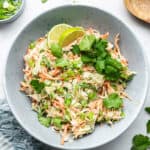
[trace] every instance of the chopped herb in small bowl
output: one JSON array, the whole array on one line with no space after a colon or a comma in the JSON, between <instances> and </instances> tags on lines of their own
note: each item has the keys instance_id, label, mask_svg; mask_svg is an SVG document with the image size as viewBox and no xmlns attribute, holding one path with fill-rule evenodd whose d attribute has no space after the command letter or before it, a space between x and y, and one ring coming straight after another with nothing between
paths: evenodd
<instances>
[{"instance_id":1,"label":"chopped herb in small bowl","mask_svg":"<svg viewBox=\"0 0 150 150\"><path fill-rule=\"evenodd\" d=\"M23 0L0 0L0 23L7 23L13 21L19 17L23 11L25 1Z\"/></svg>"}]
</instances>

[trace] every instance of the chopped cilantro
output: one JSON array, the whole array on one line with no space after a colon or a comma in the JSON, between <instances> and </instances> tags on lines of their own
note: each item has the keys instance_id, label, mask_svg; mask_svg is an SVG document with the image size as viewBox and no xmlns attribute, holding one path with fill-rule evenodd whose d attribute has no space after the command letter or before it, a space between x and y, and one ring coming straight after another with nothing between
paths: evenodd
<instances>
[{"instance_id":1,"label":"chopped cilantro","mask_svg":"<svg viewBox=\"0 0 150 150\"><path fill-rule=\"evenodd\" d=\"M15 14L16 14L22 3L22 0L0 0L0 20L8 19L9 18Z\"/></svg>"},{"instance_id":2,"label":"chopped cilantro","mask_svg":"<svg viewBox=\"0 0 150 150\"><path fill-rule=\"evenodd\" d=\"M69 65L69 61L68 60L63 58L60 58L56 60L56 66L58 67L62 67L63 68L68 66Z\"/></svg>"},{"instance_id":3,"label":"chopped cilantro","mask_svg":"<svg viewBox=\"0 0 150 150\"><path fill-rule=\"evenodd\" d=\"M36 44L35 42L31 42L29 46L30 50L31 49L35 48Z\"/></svg>"},{"instance_id":4,"label":"chopped cilantro","mask_svg":"<svg viewBox=\"0 0 150 150\"><path fill-rule=\"evenodd\" d=\"M81 55L81 59L83 63L88 64L86 63L93 65L97 71L99 73L104 75L106 80L113 81L118 81L119 79L126 82L131 80L133 76L133 74L129 75L126 72L126 68L124 68L120 62L116 59L112 58L108 51L106 50L108 43L108 41L103 39L97 39L93 36L95 35L88 35L84 37L79 44L79 47L75 46L74 51L76 50L79 54L79 51Z\"/></svg>"},{"instance_id":5,"label":"chopped cilantro","mask_svg":"<svg viewBox=\"0 0 150 150\"><path fill-rule=\"evenodd\" d=\"M32 69L35 65L35 63L33 59L29 59L28 62L29 65Z\"/></svg>"},{"instance_id":6,"label":"chopped cilantro","mask_svg":"<svg viewBox=\"0 0 150 150\"><path fill-rule=\"evenodd\" d=\"M105 61L103 60L97 60L95 67L97 71L97 72L102 73L103 73L103 72L105 68Z\"/></svg>"},{"instance_id":7,"label":"chopped cilantro","mask_svg":"<svg viewBox=\"0 0 150 150\"><path fill-rule=\"evenodd\" d=\"M65 101L64 102L66 106L70 106L72 101L72 99L71 95L67 94L65 98Z\"/></svg>"},{"instance_id":8,"label":"chopped cilantro","mask_svg":"<svg viewBox=\"0 0 150 150\"><path fill-rule=\"evenodd\" d=\"M81 51L91 51L92 49L91 50L93 43L94 43L96 38L95 37L94 35L85 35L81 41L80 40L79 47Z\"/></svg>"},{"instance_id":9,"label":"chopped cilantro","mask_svg":"<svg viewBox=\"0 0 150 150\"><path fill-rule=\"evenodd\" d=\"M47 58L46 56L43 56L40 64L46 66L48 68L50 68L50 62Z\"/></svg>"},{"instance_id":10,"label":"chopped cilantro","mask_svg":"<svg viewBox=\"0 0 150 150\"><path fill-rule=\"evenodd\" d=\"M59 44L56 43L52 43L51 46L51 48L50 48L53 55L60 58L61 56L62 58L63 53L62 49Z\"/></svg>"},{"instance_id":11,"label":"chopped cilantro","mask_svg":"<svg viewBox=\"0 0 150 150\"><path fill-rule=\"evenodd\" d=\"M73 53L76 54L80 54L80 49L78 45L73 45L72 50Z\"/></svg>"},{"instance_id":12,"label":"chopped cilantro","mask_svg":"<svg viewBox=\"0 0 150 150\"><path fill-rule=\"evenodd\" d=\"M150 120L149 119L146 125L147 127L147 133L150 133Z\"/></svg>"},{"instance_id":13,"label":"chopped cilantro","mask_svg":"<svg viewBox=\"0 0 150 150\"><path fill-rule=\"evenodd\" d=\"M45 86L45 84L44 83L39 81L40 80L32 80L30 83L33 88L38 94L41 93L41 92Z\"/></svg>"},{"instance_id":14,"label":"chopped cilantro","mask_svg":"<svg viewBox=\"0 0 150 150\"><path fill-rule=\"evenodd\" d=\"M111 108L118 109L123 105L123 101L122 98L121 99L117 93L113 93L111 94L106 98L104 98L103 103L105 107L111 109Z\"/></svg>"},{"instance_id":15,"label":"chopped cilantro","mask_svg":"<svg viewBox=\"0 0 150 150\"><path fill-rule=\"evenodd\" d=\"M86 115L89 120L92 121L94 120L94 113L92 112L88 112L90 113L86 113L88 114Z\"/></svg>"},{"instance_id":16,"label":"chopped cilantro","mask_svg":"<svg viewBox=\"0 0 150 150\"><path fill-rule=\"evenodd\" d=\"M97 60L95 59L94 59L86 55L82 55L81 58L82 62L86 64L87 63L91 63L91 64L95 62Z\"/></svg>"},{"instance_id":17,"label":"chopped cilantro","mask_svg":"<svg viewBox=\"0 0 150 150\"><path fill-rule=\"evenodd\" d=\"M57 127L60 128L61 128L62 124L62 119L58 117L54 117L56 118L52 118L52 124Z\"/></svg>"},{"instance_id":18,"label":"chopped cilantro","mask_svg":"<svg viewBox=\"0 0 150 150\"><path fill-rule=\"evenodd\" d=\"M69 111L66 110L64 117L64 120L68 122L69 121L71 121L71 117Z\"/></svg>"},{"instance_id":19,"label":"chopped cilantro","mask_svg":"<svg viewBox=\"0 0 150 150\"><path fill-rule=\"evenodd\" d=\"M146 107L145 110L146 112L150 114L150 107Z\"/></svg>"},{"instance_id":20,"label":"chopped cilantro","mask_svg":"<svg viewBox=\"0 0 150 150\"><path fill-rule=\"evenodd\" d=\"M72 67L71 65L72 69L81 69L83 64L81 60L82 59L77 59L79 60L75 60L71 63Z\"/></svg>"},{"instance_id":21,"label":"chopped cilantro","mask_svg":"<svg viewBox=\"0 0 150 150\"><path fill-rule=\"evenodd\" d=\"M108 54L108 52L106 50L108 43L108 41L107 40L99 39L101 40L96 40L96 42L94 46L95 49L98 55L99 60L101 58L105 58Z\"/></svg>"},{"instance_id":22,"label":"chopped cilantro","mask_svg":"<svg viewBox=\"0 0 150 150\"><path fill-rule=\"evenodd\" d=\"M83 82L79 84L80 87L84 89L94 89L92 90L96 91L96 87L89 83Z\"/></svg>"},{"instance_id":23,"label":"chopped cilantro","mask_svg":"<svg viewBox=\"0 0 150 150\"><path fill-rule=\"evenodd\" d=\"M88 93L88 98L90 101L95 99L97 97L97 93L95 92L92 92Z\"/></svg>"},{"instance_id":24,"label":"chopped cilantro","mask_svg":"<svg viewBox=\"0 0 150 150\"><path fill-rule=\"evenodd\" d=\"M51 118L49 117L44 117L39 114L38 115L38 119L40 123L46 127L49 127L51 123Z\"/></svg>"},{"instance_id":25,"label":"chopped cilantro","mask_svg":"<svg viewBox=\"0 0 150 150\"><path fill-rule=\"evenodd\" d=\"M86 107L88 103L88 101L86 100L81 100L80 103L82 107Z\"/></svg>"}]
</instances>

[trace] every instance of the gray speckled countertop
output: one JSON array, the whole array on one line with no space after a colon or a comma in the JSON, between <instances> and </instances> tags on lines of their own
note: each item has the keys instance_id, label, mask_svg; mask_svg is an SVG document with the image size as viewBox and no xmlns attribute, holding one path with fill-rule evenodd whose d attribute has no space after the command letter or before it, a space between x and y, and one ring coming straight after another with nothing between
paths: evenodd
<instances>
[{"instance_id":1,"label":"gray speckled countertop","mask_svg":"<svg viewBox=\"0 0 150 150\"><path fill-rule=\"evenodd\" d=\"M3 88L2 84L4 71L4 64L11 44L19 31L29 22L39 14L51 8L55 7L59 5L70 4L76 5L77 4L82 4L96 6L109 12L117 16L126 23L127 23L130 28L134 31L136 36L140 39L144 52L147 53L149 60L150 52L150 24L143 23L130 15L126 10L123 3L123 0L78 0L49 0L47 3L43 4L38 0L26 0L26 5L24 13L14 22L9 24L4 25L0 25L0 83L0 150L51 150L53 149L43 144L36 140L32 137L18 124L16 120L13 116L8 105L3 92ZM140 133L146 134L146 128L145 126L146 122L150 117L144 111L142 108L141 112L137 118L127 131L123 133L120 137L105 145L94 150L121 150L130 150L131 144L131 140L134 135ZM145 106L150 105L150 95L148 91L147 96L145 103Z\"/></svg>"}]
</instances>

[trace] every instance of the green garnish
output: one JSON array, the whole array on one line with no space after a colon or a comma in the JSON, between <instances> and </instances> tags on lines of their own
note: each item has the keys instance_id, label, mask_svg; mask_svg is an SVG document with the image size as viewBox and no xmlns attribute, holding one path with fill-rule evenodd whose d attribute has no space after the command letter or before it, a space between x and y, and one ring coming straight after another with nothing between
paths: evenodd
<instances>
[{"instance_id":1,"label":"green garnish","mask_svg":"<svg viewBox=\"0 0 150 150\"><path fill-rule=\"evenodd\" d=\"M95 40L96 39L94 35L85 35L81 41L80 41L79 45L80 51L90 51L93 49L91 49L93 44Z\"/></svg>"},{"instance_id":2,"label":"green garnish","mask_svg":"<svg viewBox=\"0 0 150 150\"><path fill-rule=\"evenodd\" d=\"M146 107L145 110L146 112L150 114L150 107Z\"/></svg>"},{"instance_id":3,"label":"green garnish","mask_svg":"<svg viewBox=\"0 0 150 150\"><path fill-rule=\"evenodd\" d=\"M56 118L52 118L52 124L57 127L60 128L61 128L62 124L62 119L58 117L54 117Z\"/></svg>"},{"instance_id":4,"label":"green garnish","mask_svg":"<svg viewBox=\"0 0 150 150\"><path fill-rule=\"evenodd\" d=\"M81 60L81 59L77 60L74 60L71 64L71 68L74 69L81 69L83 64Z\"/></svg>"},{"instance_id":5,"label":"green garnish","mask_svg":"<svg viewBox=\"0 0 150 150\"><path fill-rule=\"evenodd\" d=\"M69 61L68 60L63 58L60 58L56 60L56 66L58 67L62 67L63 68L68 66L69 65Z\"/></svg>"},{"instance_id":6,"label":"green garnish","mask_svg":"<svg viewBox=\"0 0 150 150\"><path fill-rule=\"evenodd\" d=\"M18 9L20 8L22 1L23 0L0 0L0 20L8 19L9 18L15 14L16 14Z\"/></svg>"},{"instance_id":7,"label":"green garnish","mask_svg":"<svg viewBox=\"0 0 150 150\"><path fill-rule=\"evenodd\" d=\"M44 83L39 81L40 80L32 80L30 83L30 84L38 94L41 93L41 92L45 86L45 84Z\"/></svg>"},{"instance_id":8,"label":"green garnish","mask_svg":"<svg viewBox=\"0 0 150 150\"><path fill-rule=\"evenodd\" d=\"M123 103L122 97L121 99L117 93L113 93L111 94L106 98L104 98L103 103L106 108L111 109L111 108L118 109L122 107Z\"/></svg>"},{"instance_id":9,"label":"green garnish","mask_svg":"<svg viewBox=\"0 0 150 150\"><path fill-rule=\"evenodd\" d=\"M40 115L38 115L38 119L40 123L46 127L49 127L51 123L51 118L49 117L44 117Z\"/></svg>"},{"instance_id":10,"label":"green garnish","mask_svg":"<svg viewBox=\"0 0 150 150\"><path fill-rule=\"evenodd\" d=\"M30 50L31 49L35 48L36 44L35 42L31 42L29 45Z\"/></svg>"},{"instance_id":11,"label":"green garnish","mask_svg":"<svg viewBox=\"0 0 150 150\"><path fill-rule=\"evenodd\" d=\"M64 117L64 120L69 121L71 120L71 117L69 111L66 110Z\"/></svg>"},{"instance_id":12,"label":"green garnish","mask_svg":"<svg viewBox=\"0 0 150 150\"><path fill-rule=\"evenodd\" d=\"M29 61L28 59L28 63L31 68L33 68L35 65L35 63L33 59L30 59Z\"/></svg>"},{"instance_id":13,"label":"green garnish","mask_svg":"<svg viewBox=\"0 0 150 150\"><path fill-rule=\"evenodd\" d=\"M91 112L86 113L88 112L84 113L80 113L80 118L83 120L88 119L89 121L93 121L94 119L94 114L95 113Z\"/></svg>"},{"instance_id":14,"label":"green garnish","mask_svg":"<svg viewBox=\"0 0 150 150\"><path fill-rule=\"evenodd\" d=\"M61 56L62 58L63 53L62 49L59 44L55 43L52 43L51 46L51 51L53 55L60 58Z\"/></svg>"},{"instance_id":15,"label":"green garnish","mask_svg":"<svg viewBox=\"0 0 150 150\"><path fill-rule=\"evenodd\" d=\"M88 114L86 115L89 120L92 121L94 120L94 113L92 112L88 112L90 113L86 113Z\"/></svg>"},{"instance_id":16,"label":"green garnish","mask_svg":"<svg viewBox=\"0 0 150 150\"><path fill-rule=\"evenodd\" d=\"M64 94L64 90L61 86L60 88L57 88L56 91L58 94Z\"/></svg>"},{"instance_id":17,"label":"green garnish","mask_svg":"<svg viewBox=\"0 0 150 150\"><path fill-rule=\"evenodd\" d=\"M97 97L97 93L95 92L92 92L88 93L88 98L90 101L95 99Z\"/></svg>"},{"instance_id":18,"label":"green garnish","mask_svg":"<svg viewBox=\"0 0 150 150\"><path fill-rule=\"evenodd\" d=\"M84 89L91 89L95 91L96 91L96 87L89 83L83 82L79 84L80 87Z\"/></svg>"},{"instance_id":19,"label":"green garnish","mask_svg":"<svg viewBox=\"0 0 150 150\"><path fill-rule=\"evenodd\" d=\"M81 59L83 63L88 64L86 63L93 65L98 73L105 75L106 80L112 81L116 81L121 80L126 82L131 80L133 76L133 74L128 75L126 72L127 68L123 67L121 63L116 59L112 58L108 51L106 50L108 43L108 41L103 39L96 39L94 35L86 35L81 41L79 44L79 47L77 46L74 47L72 51L75 53L81 54Z\"/></svg>"},{"instance_id":20,"label":"green garnish","mask_svg":"<svg viewBox=\"0 0 150 150\"><path fill-rule=\"evenodd\" d=\"M88 103L88 101L86 100L81 100L80 103L82 107L86 107Z\"/></svg>"},{"instance_id":21,"label":"green garnish","mask_svg":"<svg viewBox=\"0 0 150 150\"><path fill-rule=\"evenodd\" d=\"M72 101L72 99L71 95L67 94L65 98L65 101L64 102L66 106L70 106Z\"/></svg>"},{"instance_id":22,"label":"green garnish","mask_svg":"<svg viewBox=\"0 0 150 150\"><path fill-rule=\"evenodd\" d=\"M86 114L84 113L80 113L80 118L83 120L85 120L86 116Z\"/></svg>"},{"instance_id":23,"label":"green garnish","mask_svg":"<svg viewBox=\"0 0 150 150\"><path fill-rule=\"evenodd\" d=\"M42 56L42 59L40 64L47 67L49 70L50 68L50 62L47 58L46 56Z\"/></svg>"},{"instance_id":24,"label":"green garnish","mask_svg":"<svg viewBox=\"0 0 150 150\"><path fill-rule=\"evenodd\" d=\"M75 54L80 54L80 49L78 45L73 45L72 52Z\"/></svg>"},{"instance_id":25,"label":"green garnish","mask_svg":"<svg viewBox=\"0 0 150 150\"><path fill-rule=\"evenodd\" d=\"M74 77L76 73L72 70L70 69L68 70L61 75L61 78L66 81L69 80L70 77Z\"/></svg>"},{"instance_id":26,"label":"green garnish","mask_svg":"<svg viewBox=\"0 0 150 150\"><path fill-rule=\"evenodd\" d=\"M98 60L96 63L95 67L97 71L97 72L102 73L105 68L105 60Z\"/></svg>"},{"instance_id":27,"label":"green garnish","mask_svg":"<svg viewBox=\"0 0 150 150\"><path fill-rule=\"evenodd\" d=\"M86 64L87 63L95 63L96 61L96 59L94 59L88 56L83 54L81 57L82 62Z\"/></svg>"},{"instance_id":28,"label":"green garnish","mask_svg":"<svg viewBox=\"0 0 150 150\"><path fill-rule=\"evenodd\" d=\"M150 133L150 121L149 119L146 125L147 129L147 133Z\"/></svg>"},{"instance_id":29,"label":"green garnish","mask_svg":"<svg viewBox=\"0 0 150 150\"><path fill-rule=\"evenodd\" d=\"M150 149L150 138L147 136L145 136L141 134L137 135L136 134L133 138L132 142L132 146L131 150L148 150L149 147Z\"/></svg>"}]
</instances>

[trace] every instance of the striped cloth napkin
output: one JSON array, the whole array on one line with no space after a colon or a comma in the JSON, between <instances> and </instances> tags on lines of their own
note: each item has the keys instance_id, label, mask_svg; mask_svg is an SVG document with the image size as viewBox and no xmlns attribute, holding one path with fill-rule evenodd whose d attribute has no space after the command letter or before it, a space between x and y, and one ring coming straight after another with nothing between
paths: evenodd
<instances>
[{"instance_id":1,"label":"striped cloth napkin","mask_svg":"<svg viewBox=\"0 0 150 150\"><path fill-rule=\"evenodd\" d=\"M49 147L36 140L27 133L18 123L12 114L6 100L0 100L0 150L51 150L53 149Z\"/></svg>"}]
</instances>

